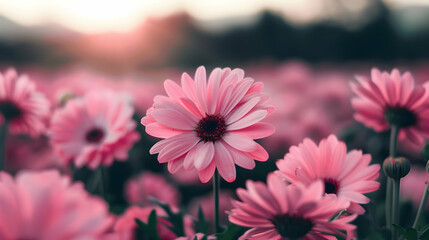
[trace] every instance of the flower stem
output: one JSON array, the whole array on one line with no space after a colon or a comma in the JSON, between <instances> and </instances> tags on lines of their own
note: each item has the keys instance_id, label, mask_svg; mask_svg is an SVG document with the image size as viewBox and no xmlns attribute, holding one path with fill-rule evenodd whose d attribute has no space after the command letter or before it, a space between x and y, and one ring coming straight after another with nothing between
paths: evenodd
<instances>
[{"instance_id":1,"label":"flower stem","mask_svg":"<svg viewBox=\"0 0 429 240\"><path fill-rule=\"evenodd\" d=\"M392 182L393 180L389 177L387 178L386 189L386 202L385 207L386 207L385 211L386 221L386 227L389 229L393 228L392 227L391 217L392 205Z\"/></svg>"},{"instance_id":2,"label":"flower stem","mask_svg":"<svg viewBox=\"0 0 429 240\"><path fill-rule=\"evenodd\" d=\"M6 170L5 169L6 151L6 142L8 126L8 122L6 119L0 129L0 171Z\"/></svg>"},{"instance_id":3,"label":"flower stem","mask_svg":"<svg viewBox=\"0 0 429 240\"><path fill-rule=\"evenodd\" d=\"M100 166L94 171L92 176L90 180L89 181L89 185L88 189L91 194L99 193L104 199L106 191L104 182L105 180L105 175L104 170L102 166Z\"/></svg>"},{"instance_id":4,"label":"flower stem","mask_svg":"<svg viewBox=\"0 0 429 240\"><path fill-rule=\"evenodd\" d=\"M420 204L415 220L412 227L415 229L416 229L423 213L428 199L429 187L429 182L426 182L425 188L424 191Z\"/></svg>"},{"instance_id":5,"label":"flower stem","mask_svg":"<svg viewBox=\"0 0 429 240\"><path fill-rule=\"evenodd\" d=\"M393 179L393 190L392 209L392 224L393 224L399 225L399 200L400 182L400 178L396 179ZM393 227L391 228L392 236L391 240L396 240L397 238L397 229Z\"/></svg>"},{"instance_id":6,"label":"flower stem","mask_svg":"<svg viewBox=\"0 0 429 240\"><path fill-rule=\"evenodd\" d=\"M399 128L397 126L393 125L392 125L391 129L390 144L389 155L392 157L396 157L397 141L399 132Z\"/></svg>"},{"instance_id":7,"label":"flower stem","mask_svg":"<svg viewBox=\"0 0 429 240\"><path fill-rule=\"evenodd\" d=\"M388 229L393 229L392 222L392 191L393 179L392 179L388 177L387 179L386 190L386 205L385 203L386 209L386 225ZM390 157L395 157L396 155L397 142L399 131L399 127L395 126L397 125L392 125L391 128L390 144L389 149L389 153Z\"/></svg>"},{"instance_id":8,"label":"flower stem","mask_svg":"<svg viewBox=\"0 0 429 240\"><path fill-rule=\"evenodd\" d=\"M213 188L214 206L214 217L215 233L219 233L221 231L220 227L219 218L219 190L220 186L219 175L217 170L216 168L213 178Z\"/></svg>"}]
</instances>

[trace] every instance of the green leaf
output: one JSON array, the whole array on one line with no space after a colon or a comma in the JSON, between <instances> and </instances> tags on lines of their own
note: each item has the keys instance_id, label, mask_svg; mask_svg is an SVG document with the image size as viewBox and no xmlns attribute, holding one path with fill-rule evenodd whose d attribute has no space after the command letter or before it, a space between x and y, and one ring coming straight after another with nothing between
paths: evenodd
<instances>
[{"instance_id":1,"label":"green leaf","mask_svg":"<svg viewBox=\"0 0 429 240\"><path fill-rule=\"evenodd\" d=\"M174 233L175 233L177 237L185 236L184 229L183 217L183 213L179 211L180 212L173 212L170 207L167 203L161 202L157 199L153 197L149 197L149 200L159 206L166 212L168 217L163 219L168 220L172 225L173 226L169 226L165 224L164 225L168 228Z\"/></svg>"},{"instance_id":2,"label":"green leaf","mask_svg":"<svg viewBox=\"0 0 429 240\"><path fill-rule=\"evenodd\" d=\"M238 239L238 237L237 235L244 230L246 229L242 227L231 223L229 224L228 224L227 228L224 232L216 234L217 240L225 240Z\"/></svg>"},{"instance_id":3,"label":"green leaf","mask_svg":"<svg viewBox=\"0 0 429 240\"><path fill-rule=\"evenodd\" d=\"M417 230L413 228L409 228L405 229L400 226L396 225L397 224L392 224L399 232L405 239L410 240L418 240L418 234Z\"/></svg>"},{"instance_id":4,"label":"green leaf","mask_svg":"<svg viewBox=\"0 0 429 240\"><path fill-rule=\"evenodd\" d=\"M205 217L202 209L200 205L199 204L198 211L198 217L197 221L194 221L195 228L196 232L203 233L203 234L207 234L209 230L210 226L210 221L208 221Z\"/></svg>"},{"instance_id":5,"label":"green leaf","mask_svg":"<svg viewBox=\"0 0 429 240\"><path fill-rule=\"evenodd\" d=\"M148 220L148 224L146 224L142 221L141 220L136 218L135 221L139 228L139 231L144 234L145 234L154 240L160 240L160 238L157 232L157 218L156 211L154 210L152 210L149 216ZM143 237L138 237L138 239L139 239ZM139 235L139 234L140 233L136 234Z\"/></svg>"},{"instance_id":6,"label":"green leaf","mask_svg":"<svg viewBox=\"0 0 429 240\"><path fill-rule=\"evenodd\" d=\"M429 240L429 226L425 226L427 227L422 231L421 232L420 239L425 240Z\"/></svg>"}]
</instances>

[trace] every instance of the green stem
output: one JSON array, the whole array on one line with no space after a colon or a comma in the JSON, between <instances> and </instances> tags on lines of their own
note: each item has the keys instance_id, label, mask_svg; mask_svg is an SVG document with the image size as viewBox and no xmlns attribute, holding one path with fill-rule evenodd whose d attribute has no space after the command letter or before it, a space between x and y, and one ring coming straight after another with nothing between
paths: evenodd
<instances>
[{"instance_id":1,"label":"green stem","mask_svg":"<svg viewBox=\"0 0 429 240\"><path fill-rule=\"evenodd\" d=\"M221 230L219 220L219 190L220 186L219 175L217 169L216 169L214 174L213 181L213 188L214 206L214 218L215 232L217 233L221 232Z\"/></svg>"},{"instance_id":2,"label":"green stem","mask_svg":"<svg viewBox=\"0 0 429 240\"><path fill-rule=\"evenodd\" d=\"M392 223L391 218L392 220L392 189L393 181L392 179L388 177L387 179L386 190L386 201L385 205L386 209L386 225L388 229L393 229ZM395 125L392 125L391 128L390 144L389 149L389 153L390 157L395 157L396 155L397 145L397 141L400 128Z\"/></svg>"},{"instance_id":3,"label":"green stem","mask_svg":"<svg viewBox=\"0 0 429 240\"><path fill-rule=\"evenodd\" d=\"M393 190L392 213L392 224L400 225L399 224L399 198L400 184L400 180L399 178L397 179L393 179ZM396 228L392 227L391 229L392 235L392 240L396 240L397 238L397 232Z\"/></svg>"},{"instance_id":4,"label":"green stem","mask_svg":"<svg viewBox=\"0 0 429 240\"><path fill-rule=\"evenodd\" d=\"M389 153L390 157L396 157L397 143L398 136L399 132L399 128L397 126L393 125L391 127L390 145Z\"/></svg>"},{"instance_id":5,"label":"green stem","mask_svg":"<svg viewBox=\"0 0 429 240\"><path fill-rule=\"evenodd\" d=\"M88 191L93 194L98 193L104 198L105 197L105 193L106 191L104 182L105 180L105 174L102 166L99 167L99 168L94 171L92 176L90 180L89 181Z\"/></svg>"},{"instance_id":6,"label":"green stem","mask_svg":"<svg viewBox=\"0 0 429 240\"><path fill-rule=\"evenodd\" d=\"M388 229L392 229L391 215L392 209L392 182L393 180L389 177L387 178L386 189L386 203L385 207L386 207L385 211L386 221L386 225Z\"/></svg>"},{"instance_id":7,"label":"green stem","mask_svg":"<svg viewBox=\"0 0 429 240\"><path fill-rule=\"evenodd\" d=\"M425 188L424 191L419 207L415 220L413 224L413 228L416 229L423 213L424 211L424 209L427 203L429 190L429 182L426 182Z\"/></svg>"},{"instance_id":8,"label":"green stem","mask_svg":"<svg viewBox=\"0 0 429 240\"><path fill-rule=\"evenodd\" d=\"M107 169L104 167L100 165L99 167L100 171L100 179L101 191L101 195L105 200L108 193L107 189L108 183Z\"/></svg>"},{"instance_id":9,"label":"green stem","mask_svg":"<svg viewBox=\"0 0 429 240\"><path fill-rule=\"evenodd\" d=\"M6 151L6 142L8 126L8 122L9 121L5 120L3 125L1 126L0 131L0 170L1 171L5 170Z\"/></svg>"}]
</instances>

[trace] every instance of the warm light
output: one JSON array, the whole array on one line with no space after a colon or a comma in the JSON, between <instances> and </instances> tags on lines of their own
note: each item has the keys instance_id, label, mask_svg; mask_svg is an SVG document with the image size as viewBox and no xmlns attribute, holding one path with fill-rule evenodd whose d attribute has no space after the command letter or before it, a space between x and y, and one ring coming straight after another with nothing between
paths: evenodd
<instances>
[{"instance_id":1,"label":"warm light","mask_svg":"<svg viewBox=\"0 0 429 240\"><path fill-rule=\"evenodd\" d=\"M298 22L305 22L316 21L333 13L326 10L326 6L333 2L326 0L320 0L316 1L310 0L227 0L0 0L0 14L17 22L26 25L33 25L51 23L63 25L78 31L87 32L127 31L137 26L148 16L163 16L180 11L186 11L197 19L208 20L227 18L234 18L249 15L253 15L267 9L282 13L287 19ZM392 7L401 7L415 4L424 5L429 5L429 1L425 0L383 0ZM370 2L367 0L359 2Z\"/></svg>"}]
</instances>

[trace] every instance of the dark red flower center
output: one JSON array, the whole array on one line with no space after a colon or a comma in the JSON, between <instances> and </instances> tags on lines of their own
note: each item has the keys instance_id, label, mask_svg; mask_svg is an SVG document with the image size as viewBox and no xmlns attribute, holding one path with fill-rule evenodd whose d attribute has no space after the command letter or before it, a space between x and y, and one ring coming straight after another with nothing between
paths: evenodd
<instances>
[{"instance_id":1,"label":"dark red flower center","mask_svg":"<svg viewBox=\"0 0 429 240\"><path fill-rule=\"evenodd\" d=\"M14 103L10 101L6 100L7 101L0 101L0 114L7 120L9 120L20 117L22 114L22 110Z\"/></svg>"},{"instance_id":2,"label":"dark red flower center","mask_svg":"<svg viewBox=\"0 0 429 240\"><path fill-rule=\"evenodd\" d=\"M98 128L94 128L90 130L86 133L85 139L89 142L92 143L97 143L101 141L101 140L104 136L104 131L102 129Z\"/></svg>"},{"instance_id":3,"label":"dark red flower center","mask_svg":"<svg viewBox=\"0 0 429 240\"><path fill-rule=\"evenodd\" d=\"M339 187L339 183L335 180L328 178L326 179L324 179L325 191L325 193L330 194L337 194Z\"/></svg>"},{"instance_id":4,"label":"dark red flower center","mask_svg":"<svg viewBox=\"0 0 429 240\"><path fill-rule=\"evenodd\" d=\"M299 216L295 216L286 214L282 215L275 216L272 222L274 224L277 231L281 236L286 238L289 239L299 239L303 237L312 229L313 225L313 223L308 219L303 218Z\"/></svg>"},{"instance_id":5,"label":"dark red flower center","mask_svg":"<svg viewBox=\"0 0 429 240\"><path fill-rule=\"evenodd\" d=\"M406 108L400 107L390 107L385 110L385 118L389 125L394 125L398 127L403 128L411 126L416 124L417 120L416 116L413 112Z\"/></svg>"},{"instance_id":6,"label":"dark red flower center","mask_svg":"<svg viewBox=\"0 0 429 240\"><path fill-rule=\"evenodd\" d=\"M211 141L213 142L220 139L222 137L226 130L226 126L225 122L223 118L217 115L207 115L207 116L199 121L198 125L196 130L198 135L202 140L206 142Z\"/></svg>"}]
</instances>

